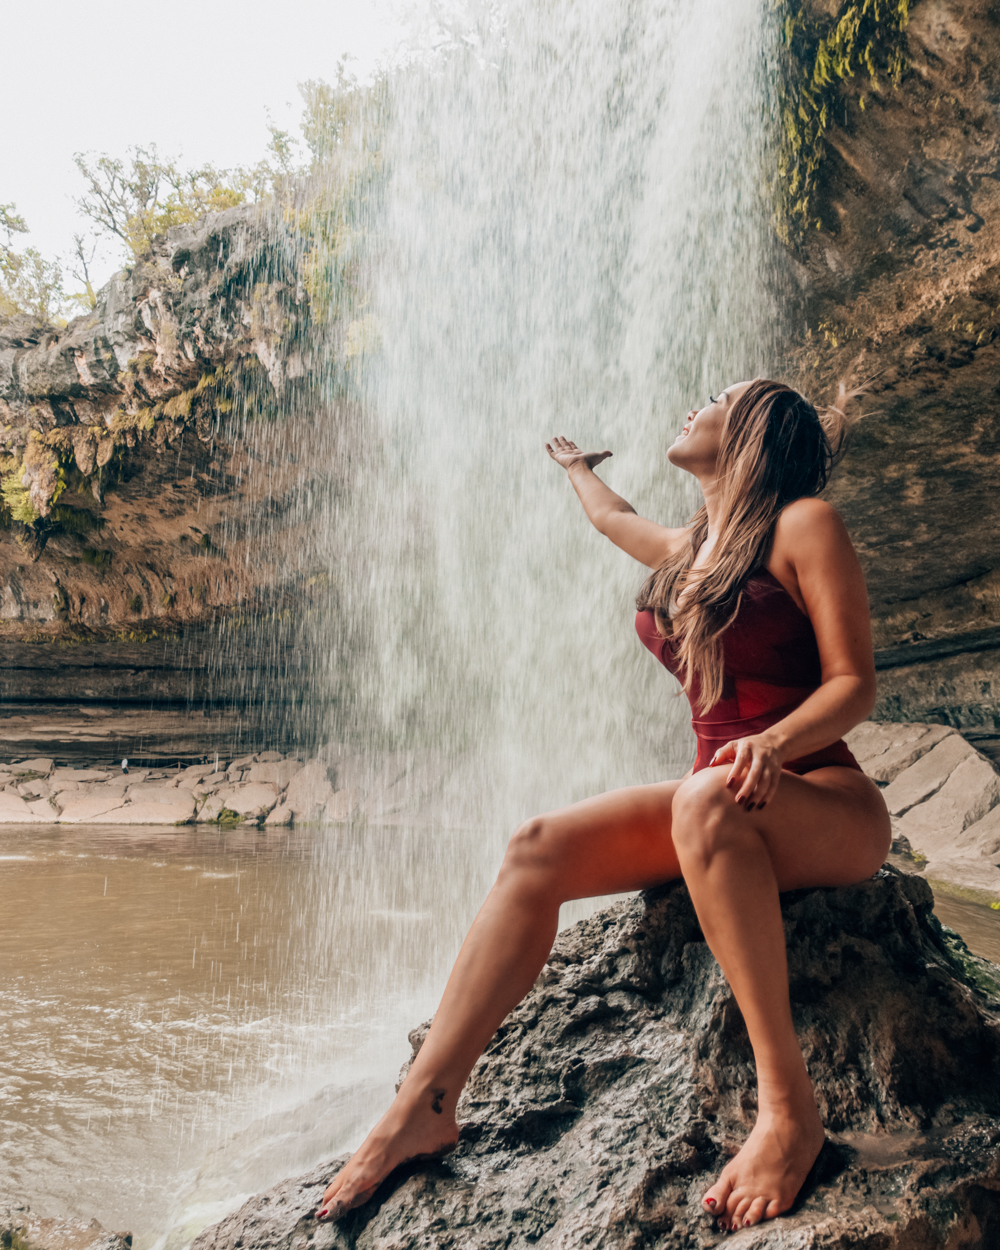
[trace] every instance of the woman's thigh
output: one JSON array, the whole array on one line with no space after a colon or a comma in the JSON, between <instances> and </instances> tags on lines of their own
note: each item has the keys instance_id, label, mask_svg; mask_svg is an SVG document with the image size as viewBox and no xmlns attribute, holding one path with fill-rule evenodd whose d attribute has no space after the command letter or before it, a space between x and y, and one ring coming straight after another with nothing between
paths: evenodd
<instances>
[{"instance_id":1,"label":"woman's thigh","mask_svg":"<svg viewBox=\"0 0 1000 1250\"><path fill-rule=\"evenodd\" d=\"M682 875L671 837L671 803L682 781L669 781L610 791L528 820L516 831L508 849L506 867L537 875L564 900L644 889Z\"/></svg>"},{"instance_id":2,"label":"woman's thigh","mask_svg":"<svg viewBox=\"0 0 1000 1250\"><path fill-rule=\"evenodd\" d=\"M687 797L695 790L733 807L731 818L759 834L771 858L781 891L809 886L850 884L871 875L883 862L890 844L889 814L875 784L859 772L839 767L820 769L802 776L784 772L775 796L763 811L745 812L724 788L727 767L704 770L690 778L606 792L525 822L512 839L507 862L555 876L558 893L565 900L648 888L683 875L671 833L674 798L683 786Z\"/></svg>"},{"instance_id":3,"label":"woman's thigh","mask_svg":"<svg viewBox=\"0 0 1000 1250\"><path fill-rule=\"evenodd\" d=\"M700 837L713 846L725 845L728 839L747 831L759 835L770 856L780 890L852 884L873 874L883 863L891 843L890 817L876 785L861 772L839 766L820 768L801 776L783 772L776 794L763 811L744 812L725 785L729 765L703 770L686 781L672 808L677 837L682 843L697 845Z\"/></svg>"}]
</instances>

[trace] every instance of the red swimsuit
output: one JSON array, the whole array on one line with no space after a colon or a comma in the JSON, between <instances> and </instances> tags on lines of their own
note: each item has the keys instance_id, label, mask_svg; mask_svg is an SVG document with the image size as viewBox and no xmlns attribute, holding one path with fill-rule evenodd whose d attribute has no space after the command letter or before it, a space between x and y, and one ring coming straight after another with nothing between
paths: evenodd
<instances>
[{"instance_id":1,"label":"red swimsuit","mask_svg":"<svg viewBox=\"0 0 1000 1250\"><path fill-rule=\"evenodd\" d=\"M764 731L802 704L821 684L821 664L812 624L779 581L766 570L748 578L737 617L722 636L724 673L722 698L710 709L692 722L698 745L695 772L707 767L715 751L730 741ZM831 764L862 770L842 738L824 748L784 764L783 769L799 775ZM637 612L636 628L642 642L676 677L679 667L672 638L663 638L657 630L652 609ZM697 704L698 684L695 680L692 703Z\"/></svg>"}]
</instances>

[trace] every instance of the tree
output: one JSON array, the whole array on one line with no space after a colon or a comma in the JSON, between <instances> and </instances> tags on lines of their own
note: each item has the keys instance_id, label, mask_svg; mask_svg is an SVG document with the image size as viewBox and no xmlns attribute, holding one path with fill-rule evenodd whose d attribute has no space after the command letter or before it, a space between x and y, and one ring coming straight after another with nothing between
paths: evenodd
<instances>
[{"instance_id":1,"label":"tree","mask_svg":"<svg viewBox=\"0 0 1000 1250\"><path fill-rule=\"evenodd\" d=\"M255 165L218 169L210 163L194 170L182 170L175 158L162 158L155 145L129 147L125 158L116 158L107 154L77 153L74 160L88 187L76 202L80 212L94 224L98 233L116 237L136 259L148 254L154 238L171 227L248 202L256 202L287 186L298 171L293 164L293 144L288 134L272 126L268 155Z\"/></svg>"},{"instance_id":2,"label":"tree","mask_svg":"<svg viewBox=\"0 0 1000 1250\"><path fill-rule=\"evenodd\" d=\"M61 313L66 302L62 284L62 272L58 262L49 262L34 248L28 248L19 254L12 247L14 233L28 233L28 227L23 217L18 214L14 203L0 205L0 232L6 241L0 241L0 314L6 315L27 314L42 323L50 323Z\"/></svg>"}]
</instances>

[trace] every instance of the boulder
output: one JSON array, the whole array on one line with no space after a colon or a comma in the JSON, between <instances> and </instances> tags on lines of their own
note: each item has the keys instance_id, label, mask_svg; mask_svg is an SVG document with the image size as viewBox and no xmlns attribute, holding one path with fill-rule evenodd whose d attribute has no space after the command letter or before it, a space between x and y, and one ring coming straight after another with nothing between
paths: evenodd
<instances>
[{"instance_id":1,"label":"boulder","mask_svg":"<svg viewBox=\"0 0 1000 1250\"><path fill-rule=\"evenodd\" d=\"M284 802L293 812L296 822L312 822L322 820L328 805L333 807L335 791L329 777L327 764L320 760L314 759L305 764L289 782Z\"/></svg>"},{"instance_id":2,"label":"boulder","mask_svg":"<svg viewBox=\"0 0 1000 1250\"><path fill-rule=\"evenodd\" d=\"M54 760L50 758L35 758L19 761L11 766L11 771L16 775L31 773L47 776L53 771Z\"/></svg>"},{"instance_id":3,"label":"boulder","mask_svg":"<svg viewBox=\"0 0 1000 1250\"><path fill-rule=\"evenodd\" d=\"M223 788L213 798L218 799L222 807L235 812L245 819L257 819L263 817L276 805L277 793L274 786L260 783L256 784L252 783Z\"/></svg>"},{"instance_id":4,"label":"boulder","mask_svg":"<svg viewBox=\"0 0 1000 1250\"><path fill-rule=\"evenodd\" d=\"M180 770L176 775L173 784L177 785L190 786L202 781L208 776L215 772L215 763L207 764L193 765Z\"/></svg>"},{"instance_id":5,"label":"boulder","mask_svg":"<svg viewBox=\"0 0 1000 1250\"><path fill-rule=\"evenodd\" d=\"M60 824L72 824L103 823L109 814L123 807L124 795L119 791L93 793L73 792L59 799L61 810L58 820Z\"/></svg>"},{"instance_id":6,"label":"boulder","mask_svg":"<svg viewBox=\"0 0 1000 1250\"><path fill-rule=\"evenodd\" d=\"M169 782L157 781L159 782L142 782L138 784L128 786L126 793L129 802L161 802L175 804L186 804L189 800L193 803L193 792L187 787L175 786Z\"/></svg>"},{"instance_id":7,"label":"boulder","mask_svg":"<svg viewBox=\"0 0 1000 1250\"><path fill-rule=\"evenodd\" d=\"M266 761L262 760L250 766L244 774L243 781L274 784L278 790L283 790L294 776L301 770L302 766L297 760Z\"/></svg>"},{"instance_id":8,"label":"boulder","mask_svg":"<svg viewBox=\"0 0 1000 1250\"><path fill-rule=\"evenodd\" d=\"M15 791L5 790L0 792L0 823L4 824L17 823L38 823L43 819L33 811L23 797Z\"/></svg>"},{"instance_id":9,"label":"boulder","mask_svg":"<svg viewBox=\"0 0 1000 1250\"><path fill-rule=\"evenodd\" d=\"M258 753L256 757L257 761L261 763L278 763L285 760L285 756L280 752L271 750Z\"/></svg>"},{"instance_id":10,"label":"boulder","mask_svg":"<svg viewBox=\"0 0 1000 1250\"><path fill-rule=\"evenodd\" d=\"M935 745L929 752L899 774L883 793L891 815L898 816L937 793L962 761L976 756L975 749L959 734L952 732Z\"/></svg>"},{"instance_id":11,"label":"boulder","mask_svg":"<svg viewBox=\"0 0 1000 1250\"><path fill-rule=\"evenodd\" d=\"M754 1066L741 1015L702 937L685 886L677 883L618 903L563 932L533 990L501 1026L473 1073L459 1106L462 1130L457 1151L440 1161L408 1164L389 1177L368 1202L335 1225L317 1225L311 1218L324 1188L346 1155L255 1197L195 1240L192 1250L419 1250L524 1250L537 1244L557 1250L700 1250L719 1241L699 1198L748 1133L755 1115ZM1000 971L974 956L935 919L927 882L885 869L858 886L794 892L783 897L793 1013L828 1131L828 1142L792 1212L737 1235L738 1244L752 1250L983 1250L1000 1244ZM415 1054L426 1033L425 1025L411 1034Z\"/></svg>"},{"instance_id":12,"label":"boulder","mask_svg":"<svg viewBox=\"0 0 1000 1250\"><path fill-rule=\"evenodd\" d=\"M226 806L219 794L213 794L208 796L197 810L196 817L196 824L212 823L218 820Z\"/></svg>"},{"instance_id":13,"label":"boulder","mask_svg":"<svg viewBox=\"0 0 1000 1250\"><path fill-rule=\"evenodd\" d=\"M887 785L929 751L945 737L956 732L947 726L912 723L880 722L869 721L861 724L844 736L845 740L866 774L881 785Z\"/></svg>"},{"instance_id":14,"label":"boulder","mask_svg":"<svg viewBox=\"0 0 1000 1250\"><path fill-rule=\"evenodd\" d=\"M282 804L271 811L264 821L265 827L282 827L291 825L293 820L293 813L291 808L284 804Z\"/></svg>"}]
</instances>

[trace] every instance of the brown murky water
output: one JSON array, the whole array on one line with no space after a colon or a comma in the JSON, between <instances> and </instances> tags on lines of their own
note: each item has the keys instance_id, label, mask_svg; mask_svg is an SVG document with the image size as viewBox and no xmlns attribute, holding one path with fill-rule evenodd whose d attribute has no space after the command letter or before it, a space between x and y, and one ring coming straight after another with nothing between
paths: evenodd
<instances>
[{"instance_id":1,"label":"brown murky water","mask_svg":"<svg viewBox=\"0 0 1000 1250\"><path fill-rule=\"evenodd\" d=\"M133 1230L141 1247L169 1231L177 1243L246 1193L353 1141L391 1093L392 1078L408 1052L406 1032L431 1012L443 977L484 885L466 864L459 833L329 829L300 834L33 827L0 829L0 981L4 1004L0 1029L0 1187L43 1213L94 1215L109 1227Z\"/></svg>"},{"instance_id":2,"label":"brown murky water","mask_svg":"<svg viewBox=\"0 0 1000 1250\"><path fill-rule=\"evenodd\" d=\"M0 1021L0 1191L27 1200L39 1213L95 1216L107 1227L133 1230L138 1248L179 1246L246 1196L357 1141L391 1095L393 1079L408 1051L406 1032L432 1012L448 968L503 849L458 831L336 828L290 833L31 826L0 828L0 979L4 1008ZM937 911L979 953L1000 961L1000 913L943 897ZM567 923L599 904L595 900L564 914Z\"/></svg>"}]
</instances>

